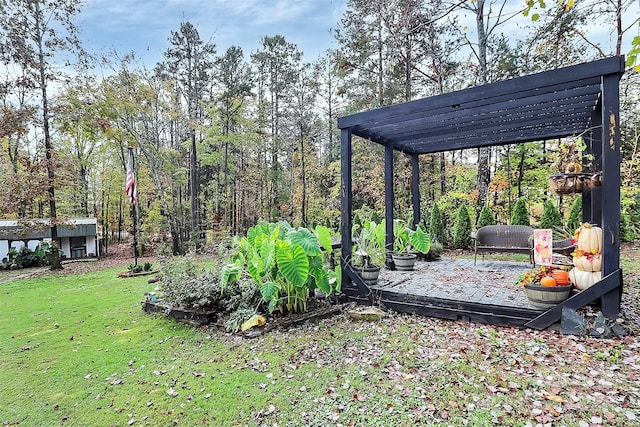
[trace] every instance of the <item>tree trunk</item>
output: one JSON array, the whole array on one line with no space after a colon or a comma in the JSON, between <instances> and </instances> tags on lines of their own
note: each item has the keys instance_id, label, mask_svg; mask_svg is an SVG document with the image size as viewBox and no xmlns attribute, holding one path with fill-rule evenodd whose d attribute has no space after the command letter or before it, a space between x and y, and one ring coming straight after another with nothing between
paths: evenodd
<instances>
[{"instance_id":1,"label":"tree trunk","mask_svg":"<svg viewBox=\"0 0 640 427\"><path fill-rule=\"evenodd\" d=\"M484 6L485 0L477 0L476 11L476 18L478 37L478 44L479 76L479 83L482 85L487 83L488 70L487 69L487 36L484 25ZM478 151L478 168L477 177L478 199L476 211L479 213L485 203L488 190L488 185L490 181L489 156L489 147L481 147Z\"/></svg>"},{"instance_id":2,"label":"tree trunk","mask_svg":"<svg viewBox=\"0 0 640 427\"><path fill-rule=\"evenodd\" d=\"M51 270L57 270L62 269L57 231L57 217L55 193L55 173L54 169L52 147L49 123L49 111L44 53L42 26L45 23L38 22L36 25L36 38L38 46L38 62L39 82L41 90L42 104L43 131L45 146L45 153L48 182L47 190L50 214L51 246L50 258ZM36 1L34 5L36 9L35 18L40 21L40 3Z\"/></svg>"}]
</instances>

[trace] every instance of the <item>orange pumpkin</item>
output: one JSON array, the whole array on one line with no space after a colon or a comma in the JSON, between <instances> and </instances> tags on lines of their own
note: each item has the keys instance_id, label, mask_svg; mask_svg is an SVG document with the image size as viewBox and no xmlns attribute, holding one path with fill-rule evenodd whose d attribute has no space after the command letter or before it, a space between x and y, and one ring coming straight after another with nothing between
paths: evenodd
<instances>
[{"instance_id":1,"label":"orange pumpkin","mask_svg":"<svg viewBox=\"0 0 640 427\"><path fill-rule=\"evenodd\" d=\"M557 282L564 281L568 281L569 279L568 273L567 271L555 269L552 273L553 278L555 278Z\"/></svg>"},{"instance_id":2,"label":"orange pumpkin","mask_svg":"<svg viewBox=\"0 0 640 427\"><path fill-rule=\"evenodd\" d=\"M556 278L555 280L553 277L547 276L545 277L543 277L540 282L542 286L553 287L557 286Z\"/></svg>"}]
</instances>

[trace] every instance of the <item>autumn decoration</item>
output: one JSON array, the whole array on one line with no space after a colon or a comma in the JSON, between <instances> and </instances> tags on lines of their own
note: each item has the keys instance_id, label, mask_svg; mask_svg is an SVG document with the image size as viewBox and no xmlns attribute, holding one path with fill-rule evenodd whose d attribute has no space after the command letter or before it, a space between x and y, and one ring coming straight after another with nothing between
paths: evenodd
<instances>
[{"instance_id":1,"label":"autumn decoration","mask_svg":"<svg viewBox=\"0 0 640 427\"><path fill-rule=\"evenodd\" d=\"M550 266L543 266L523 272L518 278L516 284L524 288L526 294L529 300L530 305L537 309L546 310L551 308L569 297L573 288L568 278L568 273L558 268Z\"/></svg>"},{"instance_id":2,"label":"autumn decoration","mask_svg":"<svg viewBox=\"0 0 640 427\"><path fill-rule=\"evenodd\" d=\"M582 290L586 289L601 279L602 259L602 228L584 222L575 232L574 238L577 243L577 247L572 254L574 267L569 273L570 279L577 289Z\"/></svg>"}]
</instances>

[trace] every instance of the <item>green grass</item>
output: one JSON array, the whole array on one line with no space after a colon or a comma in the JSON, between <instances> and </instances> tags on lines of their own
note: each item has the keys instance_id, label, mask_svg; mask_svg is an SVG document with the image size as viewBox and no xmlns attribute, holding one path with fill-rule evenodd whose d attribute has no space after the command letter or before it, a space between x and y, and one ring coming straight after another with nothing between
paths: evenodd
<instances>
[{"instance_id":1,"label":"green grass","mask_svg":"<svg viewBox=\"0 0 640 427\"><path fill-rule=\"evenodd\" d=\"M551 332L531 332L397 314L377 323L355 322L340 315L317 324L269 334L252 341L215 330L188 326L141 310L141 295L152 288L144 277L119 279L116 268L100 272L74 275L65 272L0 284L0 424L5 425L36 426L69 425L265 425L322 426L354 423L359 426L460 425L478 426L550 423L571 426L583 421L592 424L591 417L613 416L613 425L623 426L640 413L635 367L638 363L638 341L604 343L596 340L561 337ZM612 385L599 385L596 370ZM549 394L563 397L560 403L548 399Z\"/></svg>"}]
</instances>

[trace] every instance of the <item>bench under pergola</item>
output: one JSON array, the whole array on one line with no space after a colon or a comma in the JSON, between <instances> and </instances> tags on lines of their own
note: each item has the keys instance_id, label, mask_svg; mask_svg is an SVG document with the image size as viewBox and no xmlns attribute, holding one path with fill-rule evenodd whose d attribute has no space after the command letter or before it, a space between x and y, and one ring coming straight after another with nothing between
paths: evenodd
<instances>
[{"instance_id":1,"label":"bench under pergola","mask_svg":"<svg viewBox=\"0 0 640 427\"><path fill-rule=\"evenodd\" d=\"M560 320L563 307L577 309L597 301L601 310L607 318L615 318L619 313L622 288L622 273L620 267L620 161L619 82L624 70L624 57L613 57L596 61L498 82L346 116L337 119L341 132L341 197L342 205L341 230L343 289L354 297L373 302L377 299L398 311L415 312L436 317L465 318L486 323L505 324L543 329ZM587 145L587 154L593 154L593 167L602 172L602 186L583 192L583 221L601 225L603 231L602 278L598 283L544 312L491 304L487 305L434 297L407 296L403 293L376 291L366 285L352 267L352 139L355 135L384 146L386 248L389 253L393 246L393 210L395 201L393 180L394 152L398 151L410 156L412 168L411 188L414 221L420 220L419 155L438 152L545 140L581 134Z\"/></svg>"}]
</instances>

